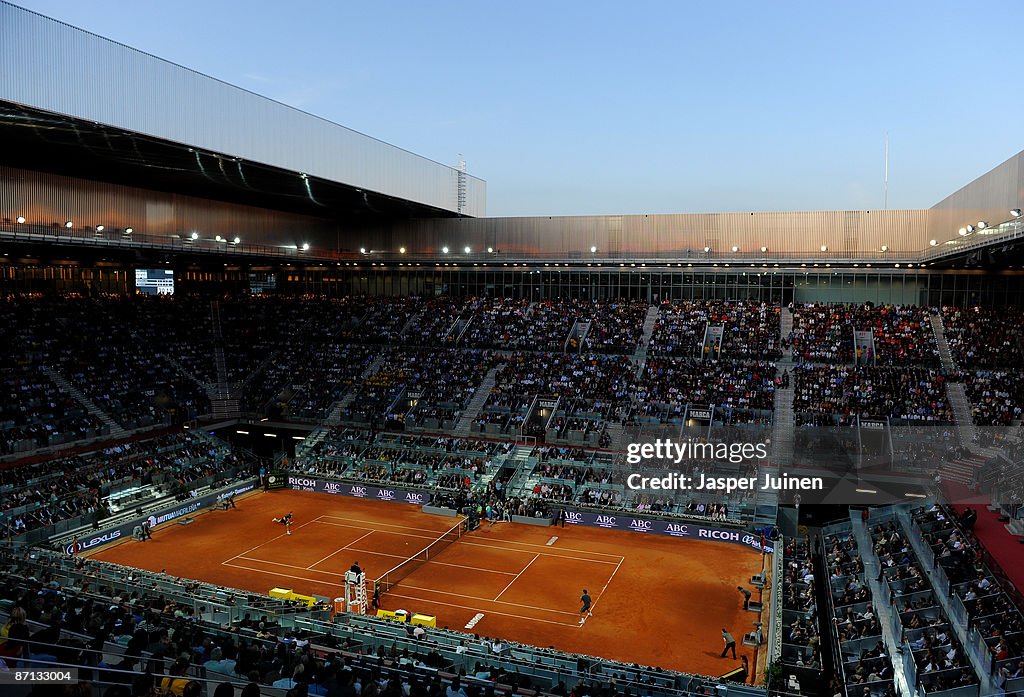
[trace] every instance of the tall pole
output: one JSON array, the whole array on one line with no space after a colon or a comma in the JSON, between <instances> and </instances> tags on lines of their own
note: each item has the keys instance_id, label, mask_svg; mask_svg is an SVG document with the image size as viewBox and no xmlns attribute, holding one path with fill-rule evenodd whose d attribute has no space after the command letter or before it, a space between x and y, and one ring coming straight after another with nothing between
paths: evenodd
<instances>
[{"instance_id":1,"label":"tall pole","mask_svg":"<svg viewBox=\"0 0 1024 697\"><path fill-rule=\"evenodd\" d=\"M885 155L884 178L884 197L883 210L887 210L888 180L889 143L888 134L886 130L885 137Z\"/></svg>"}]
</instances>

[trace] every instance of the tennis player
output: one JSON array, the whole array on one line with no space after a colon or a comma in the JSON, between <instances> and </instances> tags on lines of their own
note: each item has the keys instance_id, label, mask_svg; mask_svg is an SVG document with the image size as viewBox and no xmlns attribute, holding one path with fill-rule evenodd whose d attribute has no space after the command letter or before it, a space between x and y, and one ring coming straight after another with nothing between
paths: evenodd
<instances>
[{"instance_id":1,"label":"tennis player","mask_svg":"<svg viewBox=\"0 0 1024 697\"><path fill-rule=\"evenodd\" d=\"M580 612L581 615L586 615L589 613L592 602L591 596L588 593L587 589L583 589L583 593L581 597L582 608Z\"/></svg>"},{"instance_id":2,"label":"tennis player","mask_svg":"<svg viewBox=\"0 0 1024 697\"><path fill-rule=\"evenodd\" d=\"M290 529L292 522L292 517L294 513L290 512L280 518L272 518L273 522L281 524L285 526L287 535L291 535L291 531Z\"/></svg>"}]
</instances>

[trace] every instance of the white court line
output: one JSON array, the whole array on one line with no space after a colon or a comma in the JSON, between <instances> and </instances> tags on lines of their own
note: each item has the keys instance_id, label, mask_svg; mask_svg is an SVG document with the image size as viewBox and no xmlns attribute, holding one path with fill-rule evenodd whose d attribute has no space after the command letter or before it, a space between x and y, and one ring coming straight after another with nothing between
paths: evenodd
<instances>
[{"instance_id":1,"label":"white court line","mask_svg":"<svg viewBox=\"0 0 1024 697\"><path fill-rule=\"evenodd\" d=\"M609 557L615 559L619 559L621 555L593 551L584 549L569 548L561 547L556 547L555 549L599 556ZM512 544L533 547L546 547L546 545L508 540L495 539L491 542L499 542L507 544ZM598 560L591 560L600 563ZM609 563L616 563L614 562L606 562Z\"/></svg>"},{"instance_id":2,"label":"white court line","mask_svg":"<svg viewBox=\"0 0 1024 697\"><path fill-rule=\"evenodd\" d=\"M553 624L560 626L573 627L577 626L577 622L569 623L524 616L492 610L488 610L488 614L495 614L529 621ZM389 591L388 596L421 602L438 604L472 611L479 612L480 608L471 607L435 600L429 600L417 597L397 594Z\"/></svg>"},{"instance_id":3,"label":"white court line","mask_svg":"<svg viewBox=\"0 0 1024 697\"><path fill-rule=\"evenodd\" d=\"M381 530L363 526L348 525L339 523L335 523L321 520L314 521L320 524L353 529L364 530L386 534L404 536L425 539L436 540L439 535L422 535L411 533L398 532L387 530Z\"/></svg>"},{"instance_id":4,"label":"white court line","mask_svg":"<svg viewBox=\"0 0 1024 697\"><path fill-rule=\"evenodd\" d=\"M274 540L269 540L227 560L229 562L239 559L303 570L313 570L319 573L327 573L340 576L344 575L339 573L320 571L313 569L319 562L307 567L303 567L266 560L247 557L248 553ZM426 564L434 564L488 573L513 576L517 576L517 572L510 572L492 569L432 560L427 560ZM409 555L392 554L373 550L361 549L347 546L324 558L328 558L339 551L346 550L361 554L372 555L401 559L410 559ZM567 559L598 564L612 564L616 562L597 560L542 552L535 555L535 557L528 565L533 563L537 556L558 559ZM463 539L456 542L468 545L488 548L501 552L508 552L526 554L530 553L523 550L508 549L468 542ZM317 521L309 521L306 525ZM365 537L375 531L370 531ZM357 540L349 544L356 544Z\"/></svg>"},{"instance_id":5,"label":"white court line","mask_svg":"<svg viewBox=\"0 0 1024 697\"><path fill-rule=\"evenodd\" d=\"M356 543L374 533L375 531L371 530L357 539L329 554L318 561L306 567L307 570L313 570L313 567L335 555L347 549L352 545L356 544Z\"/></svg>"},{"instance_id":6,"label":"white court line","mask_svg":"<svg viewBox=\"0 0 1024 697\"><path fill-rule=\"evenodd\" d=\"M566 555L558 554L554 554L549 551L540 553L541 556L559 559L567 559L600 564L616 564L617 562ZM504 552L509 552L523 554L530 554L531 551L506 548L497 546L466 541L462 538L457 543L486 548ZM531 545L535 547L543 547L550 550L551 549L541 545Z\"/></svg>"},{"instance_id":7,"label":"white court line","mask_svg":"<svg viewBox=\"0 0 1024 697\"><path fill-rule=\"evenodd\" d=\"M437 530L412 526L390 523L373 520L369 520L353 518L328 514L324 514L318 518L326 518L351 522L367 524L373 526L377 529L382 526L427 533L432 533L435 538L441 533L446 532L443 530Z\"/></svg>"},{"instance_id":8,"label":"white court line","mask_svg":"<svg viewBox=\"0 0 1024 697\"><path fill-rule=\"evenodd\" d=\"M331 583L322 579L316 579L271 571L264 569L256 569L231 563L223 562L224 566L246 570L252 572L257 572L273 576L295 580L303 580L321 584L342 586L342 584Z\"/></svg>"},{"instance_id":9,"label":"white court line","mask_svg":"<svg viewBox=\"0 0 1024 697\"><path fill-rule=\"evenodd\" d=\"M452 596L489 603L495 603L547 612L557 614L561 614L573 616L577 616L578 613L571 612L507 601L493 600L493 599L467 595L463 593L457 593L439 590L431 588L418 587L401 582L394 587L401 589L413 589L431 593L435 593ZM390 591L386 595L393 595Z\"/></svg>"},{"instance_id":10,"label":"white court line","mask_svg":"<svg viewBox=\"0 0 1024 697\"><path fill-rule=\"evenodd\" d=\"M561 551L563 548L557 548L531 544L532 547L542 547L548 551L540 552L542 556L603 564L617 564L617 561L579 557L563 554L552 553L551 550ZM507 552L519 554L531 554L533 551L509 548L498 545L468 541L464 534L456 543L461 544L495 550L501 552ZM398 535L426 539L437 540L438 536L415 535L410 533L404 533L388 531L374 530L386 534ZM333 523L318 519L310 522L317 522L321 524L360 529L370 529L356 526L351 526ZM392 556L396 558L407 558L400 555L391 555L381 552L375 552L368 550L351 550L371 554L377 554L383 556ZM564 547L565 551L577 551L588 553L584 550L572 550ZM500 540L494 540L491 542L503 542ZM331 516L320 516L322 518Z\"/></svg>"},{"instance_id":11,"label":"white court line","mask_svg":"<svg viewBox=\"0 0 1024 697\"><path fill-rule=\"evenodd\" d=\"M621 566L622 562L624 561L624 557L620 557L619 563L613 571L607 582L606 582L590 607L589 614L592 615L597 603L603 595L614 577ZM583 627L582 623L578 626Z\"/></svg>"},{"instance_id":12,"label":"white court line","mask_svg":"<svg viewBox=\"0 0 1024 697\"><path fill-rule=\"evenodd\" d=\"M343 577L344 573L324 571L267 560L241 556L236 559L253 562L270 564L300 570L313 570L314 572ZM424 564L434 564L444 566L448 566L485 573L489 573L505 575L515 575L515 572L508 572L444 562L437 562L433 560L428 560ZM347 550L363 554L393 557L401 559L409 559L409 556L385 554L366 550L361 550L353 548Z\"/></svg>"},{"instance_id":13,"label":"white court line","mask_svg":"<svg viewBox=\"0 0 1024 697\"><path fill-rule=\"evenodd\" d=\"M496 602L500 604L559 614L574 615L574 613L536 606L506 601L493 600L486 598L465 595L461 593L453 593L430 588L426 588L408 585L402 583L400 587L453 596L486 602ZM314 579L271 571L263 569L256 569L226 562L223 565L276 576L336 585L322 579ZM248 561L258 564L268 564L301 570L310 570L305 568L270 561L243 557L242 561ZM316 573L341 577L345 575L341 573L312 570ZM387 595L394 595L390 591Z\"/></svg>"},{"instance_id":14,"label":"white court line","mask_svg":"<svg viewBox=\"0 0 1024 697\"><path fill-rule=\"evenodd\" d=\"M533 559L529 562L523 568L502 590L494 599L496 602L501 595L511 587L515 582L527 569L531 565L540 557L540 554L536 554Z\"/></svg>"},{"instance_id":15,"label":"white court line","mask_svg":"<svg viewBox=\"0 0 1024 697\"><path fill-rule=\"evenodd\" d=\"M249 553L276 540L288 535L287 529L286 532L269 539L234 556L221 563L225 564ZM314 519L295 527L296 530L300 529L312 523L317 522L318 519ZM280 523L273 523L276 525Z\"/></svg>"},{"instance_id":16,"label":"white court line","mask_svg":"<svg viewBox=\"0 0 1024 697\"><path fill-rule=\"evenodd\" d=\"M465 535L452 544L457 545L476 546L502 552L509 552L519 554L530 554L530 551L512 549L465 541ZM546 552L539 552L540 556L549 558L575 560L590 563L610 565L620 563L618 562L583 558ZM404 559L408 559L410 555L399 555L370 550L361 550L350 547L350 551ZM462 568L467 568L494 573L513 575L516 572L507 572L490 569L483 569L478 567L462 566ZM430 560L428 563L456 566L460 565Z\"/></svg>"},{"instance_id":17,"label":"white court line","mask_svg":"<svg viewBox=\"0 0 1024 697\"><path fill-rule=\"evenodd\" d=\"M433 539L437 538L439 534L445 532L409 526L350 518L326 514L318 517L318 521L326 518L345 521L365 523L379 527L384 526L430 533ZM558 547L557 549L572 552L607 557L617 560L620 559L620 555L593 551L584 549ZM509 540L493 539L491 542L532 547L545 547L546 545ZM466 544L475 544L479 546L493 546L477 543L470 543ZM615 565L616 561L603 562ZM597 560L586 560L601 563ZM500 550L499 546L492 547Z\"/></svg>"},{"instance_id":18,"label":"white court line","mask_svg":"<svg viewBox=\"0 0 1024 697\"><path fill-rule=\"evenodd\" d=\"M260 564L265 564L303 571L314 571L314 573L343 577L343 573L318 570L300 566L268 560L243 556L236 559Z\"/></svg>"}]
</instances>

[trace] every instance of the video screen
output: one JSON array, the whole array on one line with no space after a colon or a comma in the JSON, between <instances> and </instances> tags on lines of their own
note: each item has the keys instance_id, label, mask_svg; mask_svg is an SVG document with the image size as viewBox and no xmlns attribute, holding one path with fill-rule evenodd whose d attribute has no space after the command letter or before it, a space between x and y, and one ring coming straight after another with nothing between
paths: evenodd
<instances>
[{"instance_id":1,"label":"video screen","mask_svg":"<svg viewBox=\"0 0 1024 697\"><path fill-rule=\"evenodd\" d=\"M149 295L172 295L174 292L174 272L170 269L136 269L135 273L136 281L136 288L138 292Z\"/></svg>"}]
</instances>

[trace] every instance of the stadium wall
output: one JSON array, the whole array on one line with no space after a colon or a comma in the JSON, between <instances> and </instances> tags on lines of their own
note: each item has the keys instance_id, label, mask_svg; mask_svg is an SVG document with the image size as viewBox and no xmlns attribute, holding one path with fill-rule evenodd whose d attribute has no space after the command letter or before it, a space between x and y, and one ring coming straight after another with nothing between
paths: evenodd
<instances>
[{"instance_id":1,"label":"stadium wall","mask_svg":"<svg viewBox=\"0 0 1024 697\"><path fill-rule=\"evenodd\" d=\"M97 529L82 533L71 541L66 542L62 545L64 553L71 554L91 551L110 543L129 539L135 527L147 521L153 529L163 523L181 519L211 507L228 498L255 490L258 480L250 479L221 488L198 497L170 504L148 514L132 518L126 521L111 525L102 525ZM67 537L67 533L63 533L60 537Z\"/></svg>"},{"instance_id":2,"label":"stadium wall","mask_svg":"<svg viewBox=\"0 0 1024 697\"><path fill-rule=\"evenodd\" d=\"M578 259L701 258L705 247L710 247L715 258L728 257L733 246L739 247L736 257L847 259L917 259L920 254L932 248L931 241L958 240L958 229L984 221L994 227L1010 219L1010 209L1024 207L1024 152L1019 153L926 210L766 212L456 219L415 220L384 229L362 231L358 245L389 252L402 247L422 253L436 253L446 245L456 257L467 245L476 251L491 247L510 257Z\"/></svg>"},{"instance_id":3,"label":"stadium wall","mask_svg":"<svg viewBox=\"0 0 1024 697\"><path fill-rule=\"evenodd\" d=\"M31 221L47 221L58 226L68 219L83 227L101 224L110 229L133 227L139 235L172 238L198 229L205 239L219 235L228 239L240 236L246 244L274 246L294 245L317 239L320 247L335 248L343 242L341 225L325 219L187 196L170 192L161 192L22 169L0 166L0 214L8 219L20 215Z\"/></svg>"},{"instance_id":4,"label":"stadium wall","mask_svg":"<svg viewBox=\"0 0 1024 697\"><path fill-rule=\"evenodd\" d=\"M1024 152L1020 152L950 195L931 208L929 212L930 239L944 240L956 238L958 230L969 224L976 225L980 221L985 221L991 226L996 226L1010 218L1009 210L1024 206Z\"/></svg>"},{"instance_id":5,"label":"stadium wall","mask_svg":"<svg viewBox=\"0 0 1024 697\"><path fill-rule=\"evenodd\" d=\"M880 254L883 244L891 257L918 253L928 247L928 210L891 210L887 211L833 211L686 214L417 220L384 229L363 231L356 245L378 250L395 251L404 246L411 252L437 254L446 245L456 257L467 245L478 252L490 246L508 257L564 258L568 259L701 258L707 245L717 256L728 255L733 245L739 248L738 256L775 257L784 255L823 258L862 258Z\"/></svg>"},{"instance_id":6,"label":"stadium wall","mask_svg":"<svg viewBox=\"0 0 1024 697\"><path fill-rule=\"evenodd\" d=\"M0 99L38 109L98 123L337 182L459 213L457 170L254 93L0 0ZM486 183L466 174L465 215L486 214Z\"/></svg>"}]
</instances>

